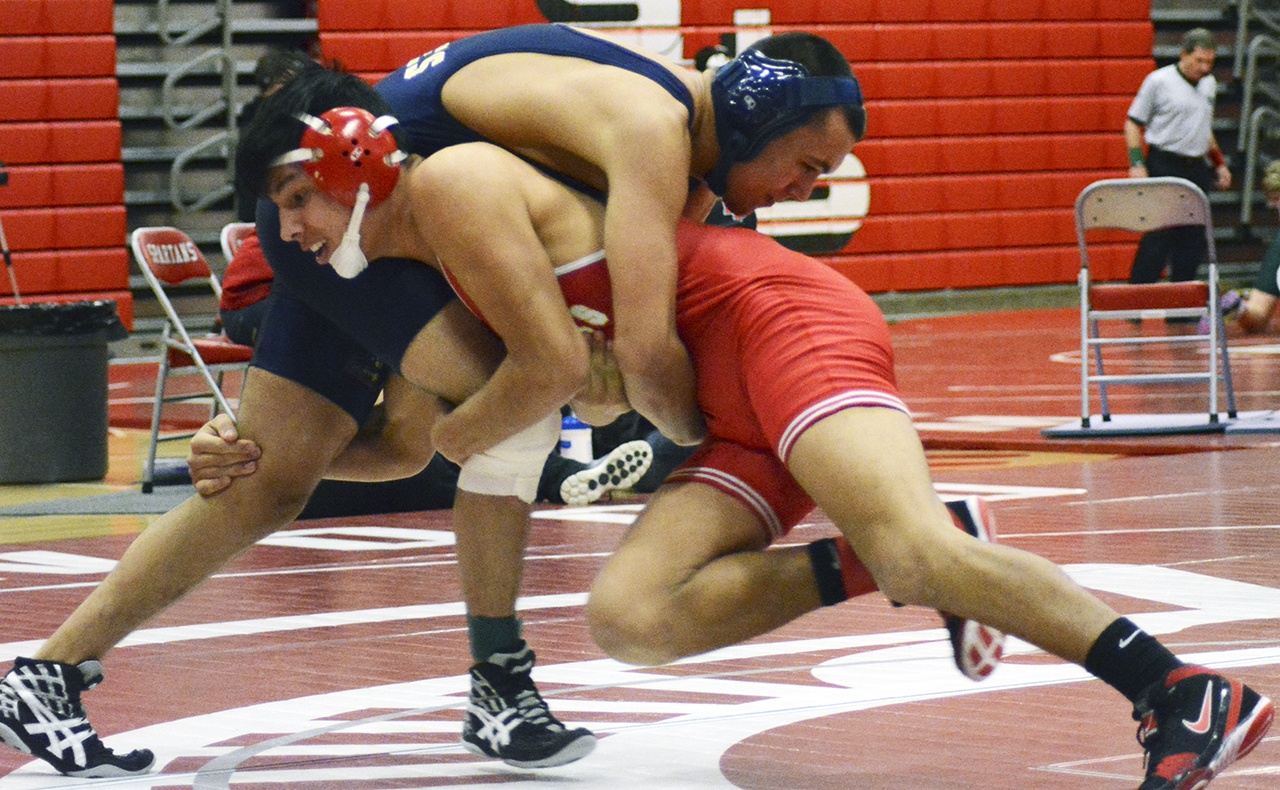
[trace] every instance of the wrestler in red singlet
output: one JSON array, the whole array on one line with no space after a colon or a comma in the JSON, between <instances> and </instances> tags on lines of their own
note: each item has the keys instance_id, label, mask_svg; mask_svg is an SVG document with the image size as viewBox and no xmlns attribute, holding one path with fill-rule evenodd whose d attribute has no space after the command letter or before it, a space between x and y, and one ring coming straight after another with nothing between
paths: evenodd
<instances>
[{"instance_id":1,"label":"wrestler in red singlet","mask_svg":"<svg viewBox=\"0 0 1280 790\"><path fill-rule=\"evenodd\" d=\"M682 222L678 231L679 259L677 327L697 373L698 401L707 421L708 437L691 458L667 479L709 484L735 498L754 511L773 540L786 533L815 506L787 470L785 461L796 439L812 424L844 408L877 407L909 411L897 394L888 328L878 307L861 289L826 265L794 251L755 231ZM606 259L600 253L557 267L556 273L571 314L580 326L611 334L612 299ZM475 311L465 294L458 295Z\"/></svg>"}]
</instances>

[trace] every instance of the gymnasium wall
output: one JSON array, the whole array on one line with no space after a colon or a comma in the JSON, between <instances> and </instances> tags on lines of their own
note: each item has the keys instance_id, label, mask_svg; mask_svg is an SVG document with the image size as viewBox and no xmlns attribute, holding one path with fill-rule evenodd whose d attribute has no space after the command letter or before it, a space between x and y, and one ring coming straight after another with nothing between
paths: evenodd
<instances>
[{"instance_id":1,"label":"gymnasium wall","mask_svg":"<svg viewBox=\"0 0 1280 790\"><path fill-rule=\"evenodd\" d=\"M388 0L319 0L320 43L325 56L372 80L453 38L500 26L549 21L584 24L689 63L700 49L723 42L735 50L768 33L801 28L830 38L850 60L867 97L869 135L810 202L777 205L761 213L761 229L818 255L866 289L875 292L1074 282L1079 265L1071 206L1080 189L1098 178L1123 176L1127 169L1121 129L1128 104L1153 63L1150 0L871 0L859 3L818 0L643 0L605 4L552 0L435 0L426 4ZM1135 244L1118 239L1090 254L1096 279L1125 279Z\"/></svg>"},{"instance_id":2,"label":"gymnasium wall","mask_svg":"<svg viewBox=\"0 0 1280 790\"><path fill-rule=\"evenodd\" d=\"M25 302L114 299L126 327L132 325L132 299L129 291L126 219L113 13L111 0L0 0L0 157L8 172L8 186L0 186L0 220L11 251L18 287ZM0 304L14 304L8 277L0 275Z\"/></svg>"}]
</instances>

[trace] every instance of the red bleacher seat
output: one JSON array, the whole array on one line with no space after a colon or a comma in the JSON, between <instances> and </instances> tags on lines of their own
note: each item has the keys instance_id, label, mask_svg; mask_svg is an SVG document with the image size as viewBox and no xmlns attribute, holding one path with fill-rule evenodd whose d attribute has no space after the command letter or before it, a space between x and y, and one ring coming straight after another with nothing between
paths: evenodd
<instances>
[{"instance_id":1,"label":"red bleacher seat","mask_svg":"<svg viewBox=\"0 0 1280 790\"><path fill-rule=\"evenodd\" d=\"M7 211L4 218L6 236L12 251L73 249L123 246L127 235L126 211L122 204L107 206L38 208Z\"/></svg>"},{"instance_id":2,"label":"red bleacher seat","mask_svg":"<svg viewBox=\"0 0 1280 790\"><path fill-rule=\"evenodd\" d=\"M15 274L21 292L25 295L128 289L129 259L127 250L123 246L98 249L45 250L16 252L12 256ZM6 277L0 277L0 294L8 293L9 287Z\"/></svg>"},{"instance_id":3,"label":"red bleacher seat","mask_svg":"<svg viewBox=\"0 0 1280 790\"><path fill-rule=\"evenodd\" d=\"M882 251L974 250L990 248L1021 246L1069 245L1075 241L1073 213L1069 208L1011 211L962 212L880 216L873 214L864 219L862 227L855 236L857 246L849 248L871 252Z\"/></svg>"},{"instance_id":4,"label":"red bleacher seat","mask_svg":"<svg viewBox=\"0 0 1280 790\"><path fill-rule=\"evenodd\" d=\"M1114 133L1063 135L1013 135L986 137L879 139L872 134L854 149L868 172L884 176L907 175L1090 170L1124 171L1125 164L1122 140Z\"/></svg>"},{"instance_id":5,"label":"red bleacher seat","mask_svg":"<svg viewBox=\"0 0 1280 790\"><path fill-rule=\"evenodd\" d=\"M125 326L132 326L132 297L129 290L129 260L124 245L127 230L114 30L114 3L109 0L0 0L0 159L7 164L8 185L0 189L0 203L15 274L24 301L55 302L107 299L116 301ZM16 295L6 293L0 302L16 303Z\"/></svg>"},{"instance_id":6,"label":"red bleacher seat","mask_svg":"<svg viewBox=\"0 0 1280 790\"><path fill-rule=\"evenodd\" d=\"M121 163L21 166L8 167L9 185L0 189L0 208L18 208L113 204L123 204L124 192L124 169Z\"/></svg>"},{"instance_id":7,"label":"red bleacher seat","mask_svg":"<svg viewBox=\"0 0 1280 790\"><path fill-rule=\"evenodd\" d=\"M86 78L82 79L17 80L0 80L0 116L9 121L48 121L82 119L110 119L119 118L118 87L115 78Z\"/></svg>"},{"instance_id":8,"label":"red bleacher seat","mask_svg":"<svg viewBox=\"0 0 1280 790\"><path fill-rule=\"evenodd\" d=\"M901 24L815 25L803 28L831 40L853 62L1031 59L1151 58L1154 36L1152 23L1148 21L1079 22L1042 21L998 23L980 25L953 23ZM699 49L718 43L723 34L735 32L730 26L684 30L685 57L692 58ZM788 28L775 24L771 29L779 33Z\"/></svg>"},{"instance_id":9,"label":"red bleacher seat","mask_svg":"<svg viewBox=\"0 0 1280 790\"><path fill-rule=\"evenodd\" d=\"M1079 59L894 62L854 62L852 66L866 97L871 100L881 99L1040 96L1084 96L1123 95L1131 98L1144 78L1153 68L1152 58L1128 59Z\"/></svg>"},{"instance_id":10,"label":"red bleacher seat","mask_svg":"<svg viewBox=\"0 0 1280 790\"><path fill-rule=\"evenodd\" d=\"M116 40L110 35L92 36L11 36L3 38L4 57L0 58L0 79L66 77L103 77L115 75L116 55Z\"/></svg>"},{"instance_id":11,"label":"red bleacher seat","mask_svg":"<svg viewBox=\"0 0 1280 790\"><path fill-rule=\"evenodd\" d=\"M832 2L828 0L757 0L748 7L769 10L774 25L792 24L886 22L984 22L1051 19L1094 21L1150 19L1150 0L974 0L877 0L873 2ZM734 11L743 7L741 0L683 0L681 7L683 25L713 25L732 23Z\"/></svg>"},{"instance_id":12,"label":"red bleacher seat","mask_svg":"<svg viewBox=\"0 0 1280 790\"><path fill-rule=\"evenodd\" d=\"M1073 281L1079 266L1079 253L1073 244L1053 246L950 251L944 250L904 253L847 253L822 259L868 292L903 291L961 287L983 287L1009 285L1041 285ZM1097 262L1108 279L1122 279L1127 277L1136 246L1135 242L1099 245ZM856 235L851 249L859 249L859 241Z\"/></svg>"},{"instance_id":13,"label":"red bleacher seat","mask_svg":"<svg viewBox=\"0 0 1280 790\"><path fill-rule=\"evenodd\" d=\"M4 140L3 160L8 165L93 162L120 162L122 153L122 134L120 121L0 123L0 139Z\"/></svg>"},{"instance_id":14,"label":"red bleacher seat","mask_svg":"<svg viewBox=\"0 0 1280 790\"><path fill-rule=\"evenodd\" d=\"M1071 208L1081 189L1098 179L1115 177L1118 173L1108 170L1090 170L1077 172L1007 173L969 175L962 177L929 175L894 177L869 177L871 214L882 215L1050 208Z\"/></svg>"},{"instance_id":15,"label":"red bleacher seat","mask_svg":"<svg viewBox=\"0 0 1280 790\"><path fill-rule=\"evenodd\" d=\"M469 0L435 0L431 2L407 3L396 0L321 0L318 9L318 23L321 31L465 30L475 31L521 24L547 22L538 9L538 5L527 0L488 0L480 4Z\"/></svg>"},{"instance_id":16,"label":"red bleacher seat","mask_svg":"<svg viewBox=\"0 0 1280 790\"><path fill-rule=\"evenodd\" d=\"M462 35L462 31L454 32L424 31L363 32L322 32L319 37L322 55L326 58L341 63L346 70L360 73L375 72L383 74L399 68L410 60Z\"/></svg>"},{"instance_id":17,"label":"red bleacher seat","mask_svg":"<svg viewBox=\"0 0 1280 790\"><path fill-rule=\"evenodd\" d=\"M966 99L885 100L869 101L867 107L869 134L879 138L1007 135L1077 132L1101 132L1121 129L1132 96L1085 97L1070 96L1045 98L1032 97Z\"/></svg>"},{"instance_id":18,"label":"red bleacher seat","mask_svg":"<svg viewBox=\"0 0 1280 790\"><path fill-rule=\"evenodd\" d=\"M114 34L114 4L106 0L0 0L0 20L4 20L3 30L6 35L22 36L31 35L73 35Z\"/></svg>"}]
</instances>

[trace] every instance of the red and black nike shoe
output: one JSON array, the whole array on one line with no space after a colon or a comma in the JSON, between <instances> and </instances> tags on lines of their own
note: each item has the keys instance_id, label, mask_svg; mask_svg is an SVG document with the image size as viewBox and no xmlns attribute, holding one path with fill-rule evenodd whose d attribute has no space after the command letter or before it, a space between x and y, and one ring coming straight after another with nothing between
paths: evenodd
<instances>
[{"instance_id":1,"label":"red and black nike shoe","mask_svg":"<svg viewBox=\"0 0 1280 790\"><path fill-rule=\"evenodd\" d=\"M1249 753L1261 740L1270 727L1274 717L1274 703L1246 686L1203 667L1188 665L1171 671L1163 681L1148 688L1135 704L1134 717L1140 724L1137 736L1146 753L1146 778L1138 790L1197 790L1204 787L1221 771Z\"/></svg>"}]
</instances>

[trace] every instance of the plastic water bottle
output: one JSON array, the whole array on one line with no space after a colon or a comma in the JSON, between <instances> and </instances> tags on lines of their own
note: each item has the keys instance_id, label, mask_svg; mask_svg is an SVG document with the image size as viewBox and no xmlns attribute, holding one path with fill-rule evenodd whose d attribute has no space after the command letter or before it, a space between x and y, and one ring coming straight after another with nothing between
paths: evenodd
<instances>
[{"instance_id":1,"label":"plastic water bottle","mask_svg":"<svg viewBox=\"0 0 1280 790\"><path fill-rule=\"evenodd\" d=\"M593 455L591 426L582 422L572 415L563 416L559 448L560 455L587 464L591 463L594 459Z\"/></svg>"}]
</instances>

